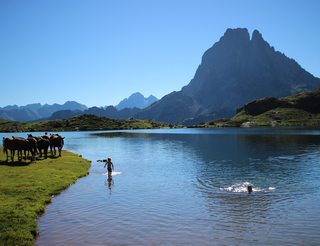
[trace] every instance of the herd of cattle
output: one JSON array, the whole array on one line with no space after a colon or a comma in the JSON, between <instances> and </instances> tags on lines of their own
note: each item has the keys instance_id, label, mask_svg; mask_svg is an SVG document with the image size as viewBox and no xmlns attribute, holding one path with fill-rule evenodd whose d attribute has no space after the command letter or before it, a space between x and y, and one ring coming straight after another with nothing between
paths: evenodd
<instances>
[{"instance_id":1,"label":"herd of cattle","mask_svg":"<svg viewBox=\"0 0 320 246\"><path fill-rule=\"evenodd\" d=\"M28 159L26 158L31 154L32 161L36 159L37 153L41 158L43 154L45 159L47 157L48 149L50 146L51 155L56 156L56 148L58 148L59 156L61 156L61 151L63 147L64 143L64 138L58 134L53 134L41 136L34 136L28 133L27 138L15 137L3 137L3 151L7 157L7 162L9 159L9 152L12 161L14 161L15 150L18 152L18 160L21 161L24 153L24 159Z\"/></svg>"}]
</instances>

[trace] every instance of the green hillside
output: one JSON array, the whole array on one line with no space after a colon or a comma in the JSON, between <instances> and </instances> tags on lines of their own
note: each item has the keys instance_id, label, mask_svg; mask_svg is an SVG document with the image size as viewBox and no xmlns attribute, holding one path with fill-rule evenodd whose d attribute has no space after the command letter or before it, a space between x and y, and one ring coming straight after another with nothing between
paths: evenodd
<instances>
[{"instance_id":1,"label":"green hillside","mask_svg":"<svg viewBox=\"0 0 320 246\"><path fill-rule=\"evenodd\" d=\"M202 127L305 127L320 128L320 89L312 91L300 93L295 95L278 99L269 97L253 101L245 105L237 110L237 114L231 119L225 119L208 122L202 125Z\"/></svg>"},{"instance_id":2,"label":"green hillside","mask_svg":"<svg viewBox=\"0 0 320 246\"><path fill-rule=\"evenodd\" d=\"M67 120L54 120L41 122L23 123L25 122L8 121L0 120L0 132L23 132L46 131L75 131L98 130L111 130L134 129L143 129L160 128L171 127L173 126L163 123L155 122L148 120L141 120L131 119L127 120L113 119L91 115L80 115Z\"/></svg>"}]
</instances>

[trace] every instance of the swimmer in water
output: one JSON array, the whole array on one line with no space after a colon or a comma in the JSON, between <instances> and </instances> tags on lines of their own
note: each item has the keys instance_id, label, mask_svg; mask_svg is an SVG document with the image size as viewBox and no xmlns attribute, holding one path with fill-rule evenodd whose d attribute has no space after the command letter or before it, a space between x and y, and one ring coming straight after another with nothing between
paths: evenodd
<instances>
[{"instance_id":1,"label":"swimmer in water","mask_svg":"<svg viewBox=\"0 0 320 246\"><path fill-rule=\"evenodd\" d=\"M253 189L252 185L248 185L247 188L247 190L249 194L252 193Z\"/></svg>"}]
</instances>

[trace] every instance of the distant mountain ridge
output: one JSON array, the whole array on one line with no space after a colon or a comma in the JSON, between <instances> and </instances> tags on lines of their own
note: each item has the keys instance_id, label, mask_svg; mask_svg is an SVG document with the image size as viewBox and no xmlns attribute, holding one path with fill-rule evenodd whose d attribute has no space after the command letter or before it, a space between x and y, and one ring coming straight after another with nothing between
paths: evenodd
<instances>
[{"instance_id":1,"label":"distant mountain ridge","mask_svg":"<svg viewBox=\"0 0 320 246\"><path fill-rule=\"evenodd\" d=\"M111 118L118 119L125 119L133 117L143 109L159 99L151 95L147 99L140 93L138 92L131 95L130 97L123 100L118 104L118 110L115 106L100 107L96 107L96 106L88 108L88 107L82 104L78 103L74 101L68 101L62 105L58 104L49 105L47 104L43 105L39 103L35 103L26 105L25 106L9 105L2 108L0 106L0 119L6 120L23 121L21 122L32 121L57 120L66 119L85 114L89 114Z\"/></svg>"},{"instance_id":2,"label":"distant mountain ridge","mask_svg":"<svg viewBox=\"0 0 320 246\"><path fill-rule=\"evenodd\" d=\"M158 99L152 95L151 95L147 98L143 96L140 92L135 92L137 93L134 93L128 98L123 99L119 104L114 107L118 110L121 110L127 108L136 108L143 109L149 106L153 103L157 101L158 101Z\"/></svg>"},{"instance_id":3,"label":"distant mountain ridge","mask_svg":"<svg viewBox=\"0 0 320 246\"><path fill-rule=\"evenodd\" d=\"M203 55L202 60L191 82L179 91L173 92L167 95L141 112L137 114L137 117L143 119L150 119L169 123L192 124L219 118L232 116L238 107L250 101L267 96L280 97L291 95L303 91L314 89L320 87L320 79L315 77L306 71L294 60L287 57L282 53L277 51L265 41L259 31L255 30L250 38L249 31L245 28L238 28L234 29L227 29L224 35L210 48Z\"/></svg>"},{"instance_id":4,"label":"distant mountain ridge","mask_svg":"<svg viewBox=\"0 0 320 246\"><path fill-rule=\"evenodd\" d=\"M133 118L137 114L144 108L150 105L154 102L158 100L157 98L151 95L146 99L141 93L137 92L138 93L134 93L128 98L123 99L117 106L113 106L99 107L96 106L88 108L82 111L76 110L64 110L56 112L48 119L54 120L57 119L67 119L76 116L86 114L106 117L116 119L124 119Z\"/></svg>"},{"instance_id":5,"label":"distant mountain ridge","mask_svg":"<svg viewBox=\"0 0 320 246\"><path fill-rule=\"evenodd\" d=\"M83 111L87 109L87 106L78 103L74 101L68 101L63 104L56 104L51 105L45 104L43 105L39 103L30 104L23 106L11 105L1 108L0 109L0 119L8 120L23 121L31 121L38 120L44 118L48 118L55 112L63 110L72 110Z\"/></svg>"},{"instance_id":6,"label":"distant mountain ridge","mask_svg":"<svg viewBox=\"0 0 320 246\"><path fill-rule=\"evenodd\" d=\"M93 106L83 111L77 110L62 110L54 112L49 118L41 119L39 120L57 120L68 119L76 116L85 115L92 115L101 116L114 119L124 119L133 118L137 113L141 111L141 109L135 108L126 108L121 110L117 110L114 106L100 107Z\"/></svg>"}]
</instances>

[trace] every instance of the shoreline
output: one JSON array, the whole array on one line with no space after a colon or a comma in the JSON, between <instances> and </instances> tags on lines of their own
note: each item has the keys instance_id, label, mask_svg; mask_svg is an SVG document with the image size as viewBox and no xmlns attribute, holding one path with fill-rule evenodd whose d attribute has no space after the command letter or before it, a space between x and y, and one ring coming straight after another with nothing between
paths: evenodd
<instances>
[{"instance_id":1,"label":"shoreline","mask_svg":"<svg viewBox=\"0 0 320 246\"><path fill-rule=\"evenodd\" d=\"M5 245L33 245L39 236L38 225L39 218L43 215L48 204L52 203L52 198L64 191L79 179L88 175L91 166L90 161L83 158L78 154L64 150L62 152L62 157L50 157L32 162L28 160L19 162L6 162L6 157L1 147L0 150L0 177L2 181L0 185L0 195L2 202L0 205L0 215L2 219L0 226L0 244Z\"/></svg>"}]
</instances>

